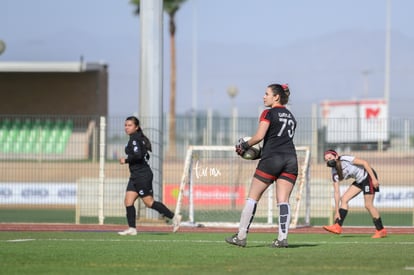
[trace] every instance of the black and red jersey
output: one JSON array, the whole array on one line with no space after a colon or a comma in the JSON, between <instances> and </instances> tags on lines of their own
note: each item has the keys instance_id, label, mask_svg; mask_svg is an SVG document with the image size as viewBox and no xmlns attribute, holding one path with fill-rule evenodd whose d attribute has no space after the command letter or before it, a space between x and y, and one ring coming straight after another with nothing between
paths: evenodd
<instances>
[{"instance_id":1,"label":"black and red jersey","mask_svg":"<svg viewBox=\"0 0 414 275\"><path fill-rule=\"evenodd\" d=\"M260 122L264 121L270 124L266 134L263 141L262 155L261 158L271 157L272 155L280 153L289 153L296 154L296 152L293 140L297 123L296 119L290 111L284 106L278 106L263 111L260 117Z\"/></svg>"}]
</instances>

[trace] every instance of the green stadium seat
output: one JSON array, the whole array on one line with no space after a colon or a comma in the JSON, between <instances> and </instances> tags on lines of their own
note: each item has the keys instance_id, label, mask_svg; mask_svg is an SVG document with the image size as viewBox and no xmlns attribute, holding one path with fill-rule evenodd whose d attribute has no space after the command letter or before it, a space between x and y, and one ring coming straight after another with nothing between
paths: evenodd
<instances>
[{"instance_id":1,"label":"green stadium seat","mask_svg":"<svg viewBox=\"0 0 414 275\"><path fill-rule=\"evenodd\" d=\"M0 142L3 142L5 140L7 135L8 135L8 131L6 129L0 128Z\"/></svg>"},{"instance_id":2,"label":"green stadium seat","mask_svg":"<svg viewBox=\"0 0 414 275\"><path fill-rule=\"evenodd\" d=\"M22 124L22 128L29 129L31 129L33 125L32 126L32 121L29 119L25 119Z\"/></svg>"},{"instance_id":3,"label":"green stadium seat","mask_svg":"<svg viewBox=\"0 0 414 275\"><path fill-rule=\"evenodd\" d=\"M23 127L22 126L22 122L21 119L16 119L12 121L12 127L19 128Z\"/></svg>"},{"instance_id":4,"label":"green stadium seat","mask_svg":"<svg viewBox=\"0 0 414 275\"><path fill-rule=\"evenodd\" d=\"M38 140L39 134L39 130L35 128L33 128L29 130L27 140L30 142L36 141L37 138Z\"/></svg>"},{"instance_id":5,"label":"green stadium seat","mask_svg":"<svg viewBox=\"0 0 414 275\"><path fill-rule=\"evenodd\" d=\"M32 128L36 128L38 129L42 127L42 123L40 119L35 119L35 120L32 124Z\"/></svg>"},{"instance_id":6,"label":"green stadium seat","mask_svg":"<svg viewBox=\"0 0 414 275\"><path fill-rule=\"evenodd\" d=\"M12 143L7 141L6 141L2 143L1 149L3 153L10 153L12 150Z\"/></svg>"},{"instance_id":7,"label":"green stadium seat","mask_svg":"<svg viewBox=\"0 0 414 275\"><path fill-rule=\"evenodd\" d=\"M33 143L31 142L27 142L22 145L22 149L21 149L23 153L33 153Z\"/></svg>"},{"instance_id":8,"label":"green stadium seat","mask_svg":"<svg viewBox=\"0 0 414 275\"><path fill-rule=\"evenodd\" d=\"M55 152L60 154L65 152L66 147L66 143L64 142L57 142L56 145Z\"/></svg>"},{"instance_id":9,"label":"green stadium seat","mask_svg":"<svg viewBox=\"0 0 414 275\"><path fill-rule=\"evenodd\" d=\"M50 130L52 127L53 122L49 119L48 119L44 121L43 121L41 125L42 129L46 129Z\"/></svg>"},{"instance_id":10,"label":"green stadium seat","mask_svg":"<svg viewBox=\"0 0 414 275\"><path fill-rule=\"evenodd\" d=\"M38 141L30 143L31 147L31 152L36 154L41 153L42 149L42 144L39 142Z\"/></svg>"},{"instance_id":11,"label":"green stadium seat","mask_svg":"<svg viewBox=\"0 0 414 275\"><path fill-rule=\"evenodd\" d=\"M12 124L10 119L4 119L3 121L2 119L1 127L5 129L7 129L11 128L11 126Z\"/></svg>"},{"instance_id":12,"label":"green stadium seat","mask_svg":"<svg viewBox=\"0 0 414 275\"><path fill-rule=\"evenodd\" d=\"M65 122L65 128L69 128L71 131L73 128L73 120L69 119L68 118Z\"/></svg>"},{"instance_id":13,"label":"green stadium seat","mask_svg":"<svg viewBox=\"0 0 414 275\"><path fill-rule=\"evenodd\" d=\"M32 153L36 154L41 153L51 154L54 153L61 154L65 152L68 142L73 130L73 121L70 119L56 119L58 120L44 119L10 119L4 119L0 120L0 152L7 153Z\"/></svg>"},{"instance_id":14,"label":"green stadium seat","mask_svg":"<svg viewBox=\"0 0 414 275\"><path fill-rule=\"evenodd\" d=\"M6 140L10 142L16 141L14 140L16 139L18 134L18 130L14 128L12 128L8 130L8 135L7 133Z\"/></svg>"},{"instance_id":15,"label":"green stadium seat","mask_svg":"<svg viewBox=\"0 0 414 275\"><path fill-rule=\"evenodd\" d=\"M23 151L22 144L17 142L15 142L11 144L11 152L14 153L21 153Z\"/></svg>"},{"instance_id":16,"label":"green stadium seat","mask_svg":"<svg viewBox=\"0 0 414 275\"><path fill-rule=\"evenodd\" d=\"M66 122L60 119L59 119L57 120L56 120L55 124L55 128L62 129L65 127L66 123Z\"/></svg>"}]
</instances>

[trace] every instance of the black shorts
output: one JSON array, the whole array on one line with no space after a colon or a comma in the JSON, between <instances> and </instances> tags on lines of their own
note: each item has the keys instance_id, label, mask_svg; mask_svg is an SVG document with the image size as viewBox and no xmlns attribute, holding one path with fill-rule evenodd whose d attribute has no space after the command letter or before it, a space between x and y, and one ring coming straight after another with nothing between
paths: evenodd
<instances>
[{"instance_id":1,"label":"black shorts","mask_svg":"<svg viewBox=\"0 0 414 275\"><path fill-rule=\"evenodd\" d=\"M358 183L355 180L352 184L352 185L357 187L362 190L364 195L367 194L375 194L375 192L379 192L379 187L375 188L374 187L372 183L371 177L368 174L367 176L362 182ZM378 179L376 171L373 169L372 169L376 178Z\"/></svg>"},{"instance_id":2,"label":"black shorts","mask_svg":"<svg viewBox=\"0 0 414 275\"><path fill-rule=\"evenodd\" d=\"M153 196L153 188L152 183L153 179L153 175L152 171L147 171L149 172L142 173L137 177L130 177L126 190L127 191L133 191L137 193L139 197Z\"/></svg>"},{"instance_id":3,"label":"black shorts","mask_svg":"<svg viewBox=\"0 0 414 275\"><path fill-rule=\"evenodd\" d=\"M297 159L296 154L284 154L280 153L271 157L272 158L261 159L258 164L255 172L254 177L266 183L272 183L278 179L284 179L294 184L295 184L298 173L298 163Z\"/></svg>"}]
</instances>

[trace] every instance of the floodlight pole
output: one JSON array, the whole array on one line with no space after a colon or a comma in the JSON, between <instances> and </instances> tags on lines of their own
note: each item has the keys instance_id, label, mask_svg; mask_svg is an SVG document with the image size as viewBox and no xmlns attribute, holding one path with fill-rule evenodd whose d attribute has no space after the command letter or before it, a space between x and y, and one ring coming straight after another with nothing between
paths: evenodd
<instances>
[{"instance_id":1,"label":"floodlight pole","mask_svg":"<svg viewBox=\"0 0 414 275\"><path fill-rule=\"evenodd\" d=\"M387 0L386 13L386 27L385 48L385 67L384 88L384 98L389 108L390 90L390 68L391 54L390 56L391 50L391 0Z\"/></svg>"},{"instance_id":2,"label":"floodlight pole","mask_svg":"<svg viewBox=\"0 0 414 275\"><path fill-rule=\"evenodd\" d=\"M192 108L192 141L192 145L195 145L197 141L197 91L198 87L197 78L198 80L197 73L197 37L197 0L193 0L193 27L192 32L193 30L192 39L193 39L192 44L193 49L192 52Z\"/></svg>"},{"instance_id":3,"label":"floodlight pole","mask_svg":"<svg viewBox=\"0 0 414 275\"><path fill-rule=\"evenodd\" d=\"M390 75L391 53L391 0L387 0L386 4L386 15L385 48L385 62L384 89L384 98L386 106L386 119L387 119L386 123L388 126L389 120L390 98ZM382 151L383 149L383 142L382 140L378 142L378 151Z\"/></svg>"},{"instance_id":4,"label":"floodlight pole","mask_svg":"<svg viewBox=\"0 0 414 275\"><path fill-rule=\"evenodd\" d=\"M155 200L161 200L162 196L162 173L163 151L163 76L163 0L140 0L140 68L139 109L138 111L142 128L151 141L153 151L151 155L150 164L154 173L153 188ZM147 210L146 215L149 218L156 218L156 212Z\"/></svg>"},{"instance_id":5,"label":"floodlight pole","mask_svg":"<svg viewBox=\"0 0 414 275\"><path fill-rule=\"evenodd\" d=\"M231 113L232 119L232 136L231 134L232 141L230 142L236 142L237 134L237 121L238 115L237 108L235 104L235 97L237 96L238 92L238 88L235 86L230 86L229 88L228 86L227 92L231 99L232 103L232 115Z\"/></svg>"}]
</instances>

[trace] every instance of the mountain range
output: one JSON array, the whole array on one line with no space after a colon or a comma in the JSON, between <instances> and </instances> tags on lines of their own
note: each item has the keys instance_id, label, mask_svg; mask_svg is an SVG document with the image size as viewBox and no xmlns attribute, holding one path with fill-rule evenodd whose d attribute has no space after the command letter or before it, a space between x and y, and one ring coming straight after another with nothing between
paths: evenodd
<instances>
[{"instance_id":1,"label":"mountain range","mask_svg":"<svg viewBox=\"0 0 414 275\"><path fill-rule=\"evenodd\" d=\"M194 70L193 50L191 41L177 35L177 113L190 113L195 104L198 112L208 109L229 116L232 107L237 107L240 116L256 116L262 105L262 99L266 86L274 82L288 83L291 89L290 108L299 116L310 116L312 108L325 100L343 100L384 97L385 59L385 33L378 31L356 30L345 30L316 37L307 38L279 47L272 47L272 39L282 39L276 35L269 35L269 44L258 46L247 38L244 44L233 44L231 40L214 43L203 41L197 41L197 53L196 70ZM138 105L139 53L139 33L135 37L125 36L101 36L76 30L67 30L34 39L25 38L8 41L6 52L0 57L0 61L77 61L82 55L87 62L104 61L109 65L109 110L111 114L129 114L136 111ZM390 100L389 111L391 117L414 117L414 111L411 105L414 95L411 80L414 75L414 39L397 32L391 32ZM169 40L165 37L164 62L164 109L168 110L169 78ZM227 93L228 86L237 86L239 93L232 100ZM197 91L193 91L194 80L197 84Z\"/></svg>"}]
</instances>

